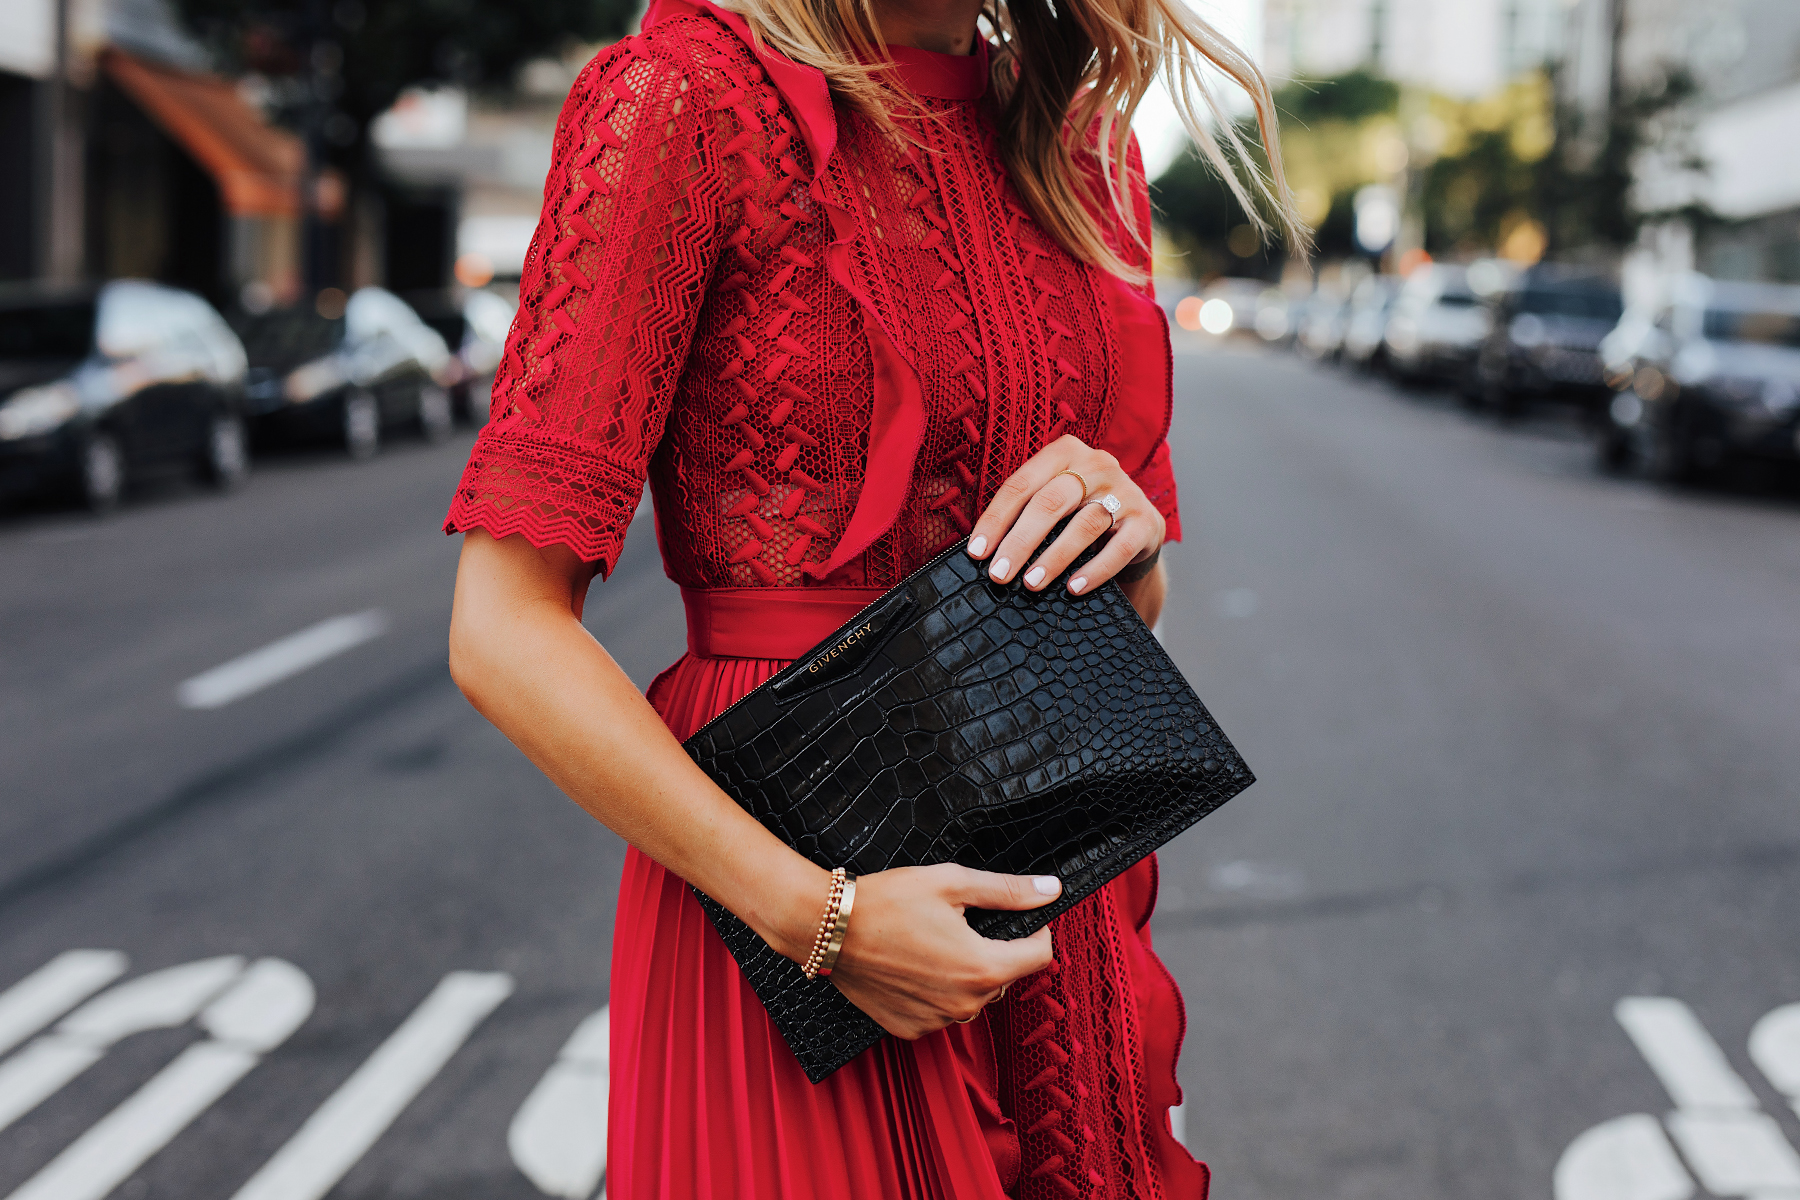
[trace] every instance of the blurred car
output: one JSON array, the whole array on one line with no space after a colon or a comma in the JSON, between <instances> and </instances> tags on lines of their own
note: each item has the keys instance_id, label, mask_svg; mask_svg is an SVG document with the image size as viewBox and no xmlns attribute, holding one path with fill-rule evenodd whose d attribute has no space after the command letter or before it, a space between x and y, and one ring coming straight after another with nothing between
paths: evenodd
<instances>
[{"instance_id":1,"label":"blurred car","mask_svg":"<svg viewBox=\"0 0 1800 1200\"><path fill-rule=\"evenodd\" d=\"M249 459L244 404L246 365L243 347L217 311L195 294L144 281L121 280L96 288L54 291L27 286L0 289L0 495L15 497L63 492L98 511L114 506L133 480L169 468L194 470L220 488L235 486L247 474Z\"/></svg>"},{"instance_id":2,"label":"blurred car","mask_svg":"<svg viewBox=\"0 0 1800 1200\"><path fill-rule=\"evenodd\" d=\"M1597 448L1602 465L1613 469L1641 463L1655 476L1671 482L1700 482L1739 459L1800 461L1800 286L1725 282L1690 275L1673 287L1671 301L1652 314L1628 313L1600 347L1607 373L1621 388L1610 403Z\"/></svg>"},{"instance_id":3,"label":"blurred car","mask_svg":"<svg viewBox=\"0 0 1800 1200\"><path fill-rule=\"evenodd\" d=\"M246 395L258 442L330 442L344 446L354 458L373 457L388 431L410 427L432 441L448 435L454 422L449 387L456 377L451 354L443 338L398 297L380 288L364 287L350 295L337 316L325 302L242 317L239 328L250 363Z\"/></svg>"},{"instance_id":4,"label":"blurred car","mask_svg":"<svg viewBox=\"0 0 1800 1200\"><path fill-rule=\"evenodd\" d=\"M1531 399L1568 398L1596 410L1610 397L1599 352L1600 343L1616 326L1624 312L1619 286L1601 276L1573 274L1541 267L1529 271L1515 287L1502 295L1495 306L1492 330L1482 344L1477 360L1473 398L1483 405L1505 414L1517 413Z\"/></svg>"},{"instance_id":5,"label":"blurred car","mask_svg":"<svg viewBox=\"0 0 1800 1200\"><path fill-rule=\"evenodd\" d=\"M1333 290L1320 288L1307 300L1297 323L1295 342L1301 356L1314 361L1334 360L1342 350L1350 312L1348 298Z\"/></svg>"},{"instance_id":6,"label":"blurred car","mask_svg":"<svg viewBox=\"0 0 1800 1200\"><path fill-rule=\"evenodd\" d=\"M504 354L505 343L517 305L485 289L471 289L458 301L442 293L412 298L412 305L426 323L443 338L452 353L448 383L455 418L478 427L487 421L493 378Z\"/></svg>"},{"instance_id":7,"label":"blurred car","mask_svg":"<svg viewBox=\"0 0 1800 1200\"><path fill-rule=\"evenodd\" d=\"M1416 268L1401 288L1387 322L1383 343L1388 371L1403 382L1438 382L1462 385L1472 371L1479 348L1490 329L1490 314L1468 282L1468 269L1456 265L1432 263Z\"/></svg>"},{"instance_id":8,"label":"blurred car","mask_svg":"<svg viewBox=\"0 0 1800 1200\"><path fill-rule=\"evenodd\" d=\"M1376 275L1363 280L1352 292L1344 316L1344 329L1338 361L1361 367L1378 368L1384 366L1384 341L1387 323L1400 283L1392 276Z\"/></svg>"},{"instance_id":9,"label":"blurred car","mask_svg":"<svg viewBox=\"0 0 1800 1200\"><path fill-rule=\"evenodd\" d=\"M1213 280L1198 295L1199 304L1194 310L1198 328L1208 333L1221 337L1236 333L1248 334L1255 330L1258 310L1269 285L1259 280L1227 277Z\"/></svg>"}]
</instances>

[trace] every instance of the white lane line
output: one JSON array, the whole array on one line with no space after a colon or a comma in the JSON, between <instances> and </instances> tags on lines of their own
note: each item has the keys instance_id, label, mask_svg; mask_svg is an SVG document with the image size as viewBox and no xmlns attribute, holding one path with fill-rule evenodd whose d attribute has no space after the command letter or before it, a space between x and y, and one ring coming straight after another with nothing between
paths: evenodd
<instances>
[{"instance_id":1,"label":"white lane line","mask_svg":"<svg viewBox=\"0 0 1800 1200\"><path fill-rule=\"evenodd\" d=\"M1713 1195L1725 1197L1765 1193L1800 1192L1800 1157L1785 1139L1777 1123L1767 1113L1717 1110L1709 1112L1678 1111L1667 1118L1668 1129L1700 1183Z\"/></svg>"},{"instance_id":2,"label":"white lane line","mask_svg":"<svg viewBox=\"0 0 1800 1200\"><path fill-rule=\"evenodd\" d=\"M42 1029L71 1008L124 973L128 964L126 956L116 951L72 950L59 955L44 966L0 995L0 1054L4 1054Z\"/></svg>"},{"instance_id":3,"label":"white lane line","mask_svg":"<svg viewBox=\"0 0 1800 1200\"><path fill-rule=\"evenodd\" d=\"M290 963L268 958L253 965L198 1015L198 1022L214 1039L190 1046L133 1095L79 1137L10 1196L8 1200L102 1200L220 1098L259 1062L263 1054L282 1043L311 1013L316 995L310 979Z\"/></svg>"},{"instance_id":4,"label":"white lane line","mask_svg":"<svg viewBox=\"0 0 1800 1200\"><path fill-rule=\"evenodd\" d=\"M209 670L178 685L177 698L184 708L215 709L254 693L383 634L390 627L387 615L379 609L373 609L327 619Z\"/></svg>"},{"instance_id":5,"label":"white lane line","mask_svg":"<svg viewBox=\"0 0 1800 1200\"><path fill-rule=\"evenodd\" d=\"M38 1038L0 1066L0 1131L8 1127L103 1057L113 1044L127 1036L150 1029L176 1027L193 1018L204 1005L238 977L244 961L233 955L169 967L121 984L87 1002L59 1024L53 1032Z\"/></svg>"},{"instance_id":6,"label":"white lane line","mask_svg":"<svg viewBox=\"0 0 1800 1200\"><path fill-rule=\"evenodd\" d=\"M1796 1111L1800 1114L1800 1002L1777 1008L1761 1018L1753 1028L1749 1041L1749 1052L1753 1061L1775 1087L1789 1098Z\"/></svg>"},{"instance_id":7,"label":"white lane line","mask_svg":"<svg viewBox=\"0 0 1800 1200\"><path fill-rule=\"evenodd\" d=\"M568 1200L588 1200L605 1174L609 1099L610 1023L609 1008L603 1008L583 1020L559 1052L557 1059L525 1100L508 1128L507 1144L515 1165L542 1193Z\"/></svg>"},{"instance_id":8,"label":"white lane line","mask_svg":"<svg viewBox=\"0 0 1800 1200\"><path fill-rule=\"evenodd\" d=\"M1646 1114L1636 1114L1612 1119L1581 1134L1566 1148L1553 1173L1554 1200L1686 1200L1694 1194L1695 1184L1682 1167L1656 1119Z\"/></svg>"},{"instance_id":9,"label":"white lane line","mask_svg":"<svg viewBox=\"0 0 1800 1200\"><path fill-rule=\"evenodd\" d=\"M1753 1093L1731 1067L1725 1055L1684 1002L1664 997L1625 997L1615 1006L1615 1016L1679 1108L1693 1110L1754 1110L1758 1105Z\"/></svg>"},{"instance_id":10,"label":"white lane line","mask_svg":"<svg viewBox=\"0 0 1800 1200\"><path fill-rule=\"evenodd\" d=\"M445 977L420 1006L235 1194L233 1200L319 1200L355 1165L421 1090L437 1074L485 1018L513 991L513 980L503 973L455 972Z\"/></svg>"},{"instance_id":11,"label":"white lane line","mask_svg":"<svg viewBox=\"0 0 1800 1200\"><path fill-rule=\"evenodd\" d=\"M94 1125L8 1198L12 1200L98 1200L111 1192L256 1065L260 1056L241 1048L208 1041L190 1046L135 1094Z\"/></svg>"}]
</instances>

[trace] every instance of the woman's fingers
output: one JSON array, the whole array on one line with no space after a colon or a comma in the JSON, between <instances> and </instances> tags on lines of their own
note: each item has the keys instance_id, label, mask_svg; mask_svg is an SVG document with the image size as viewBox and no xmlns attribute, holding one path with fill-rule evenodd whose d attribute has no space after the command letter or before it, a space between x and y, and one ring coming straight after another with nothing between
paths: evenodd
<instances>
[{"instance_id":1,"label":"woman's fingers","mask_svg":"<svg viewBox=\"0 0 1800 1200\"><path fill-rule=\"evenodd\" d=\"M1161 531L1153 526L1160 524L1160 518L1136 516L1123 520L1106 546L1072 575L1067 585L1073 594L1083 594L1112 578L1150 547L1161 544Z\"/></svg>"},{"instance_id":2,"label":"woman's fingers","mask_svg":"<svg viewBox=\"0 0 1800 1200\"><path fill-rule=\"evenodd\" d=\"M1035 496L1064 471L1072 468L1088 479L1090 487L1099 465L1098 454L1072 435L1065 435L1034 455L1003 483L977 521L969 539L969 553L979 560L998 553L998 546ZM1074 503L1080 503L1083 485L1073 477L1063 476L1055 486ZM1025 559L1016 555L1010 564L1015 570ZM1096 460L1083 466L1086 459Z\"/></svg>"},{"instance_id":3,"label":"woman's fingers","mask_svg":"<svg viewBox=\"0 0 1800 1200\"><path fill-rule=\"evenodd\" d=\"M1054 901L1061 893L1061 880L1052 875L1018 876L958 867L956 875L946 890L946 897L954 903L977 907L1013 911L1034 909Z\"/></svg>"},{"instance_id":4,"label":"woman's fingers","mask_svg":"<svg viewBox=\"0 0 1800 1200\"><path fill-rule=\"evenodd\" d=\"M1000 541L989 564L989 575L997 582L1007 583L1025 567L1053 526L1082 503L1082 484L1072 475L1059 473L1043 484L1026 502Z\"/></svg>"}]
</instances>

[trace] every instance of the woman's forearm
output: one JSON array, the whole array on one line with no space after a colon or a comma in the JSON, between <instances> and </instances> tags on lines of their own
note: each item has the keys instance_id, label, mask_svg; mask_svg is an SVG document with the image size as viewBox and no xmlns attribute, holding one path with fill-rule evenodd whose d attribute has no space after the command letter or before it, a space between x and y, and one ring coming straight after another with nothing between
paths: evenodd
<instances>
[{"instance_id":1,"label":"woman's forearm","mask_svg":"<svg viewBox=\"0 0 1800 1200\"><path fill-rule=\"evenodd\" d=\"M630 843L731 910L783 953L804 953L826 892L826 873L776 839L701 773L623 671L579 622L579 597L587 576L571 579L551 562L536 570L521 558L543 554L513 539L505 544L480 533L468 535L459 572L451 632L451 672L467 698L573 800Z\"/></svg>"}]
</instances>

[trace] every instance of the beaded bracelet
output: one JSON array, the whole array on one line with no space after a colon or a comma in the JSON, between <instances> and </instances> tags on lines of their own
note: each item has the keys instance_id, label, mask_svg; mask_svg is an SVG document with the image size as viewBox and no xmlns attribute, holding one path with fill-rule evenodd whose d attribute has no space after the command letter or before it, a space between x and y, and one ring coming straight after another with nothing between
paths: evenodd
<instances>
[{"instance_id":1,"label":"beaded bracelet","mask_svg":"<svg viewBox=\"0 0 1800 1200\"><path fill-rule=\"evenodd\" d=\"M802 969L808 979L830 977L842 950L854 901L856 877L841 867L832 870L826 906L816 933L813 947Z\"/></svg>"}]
</instances>

